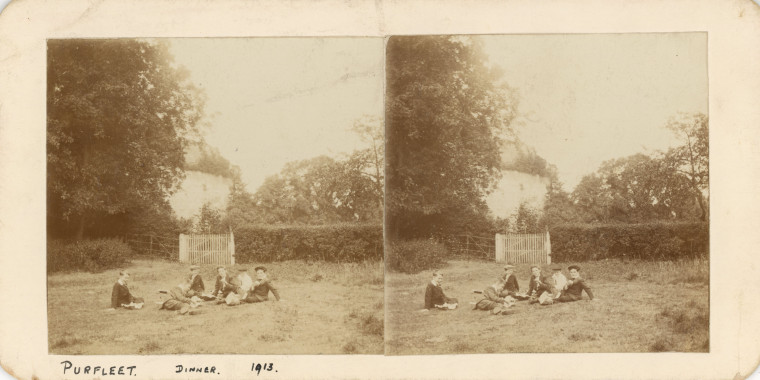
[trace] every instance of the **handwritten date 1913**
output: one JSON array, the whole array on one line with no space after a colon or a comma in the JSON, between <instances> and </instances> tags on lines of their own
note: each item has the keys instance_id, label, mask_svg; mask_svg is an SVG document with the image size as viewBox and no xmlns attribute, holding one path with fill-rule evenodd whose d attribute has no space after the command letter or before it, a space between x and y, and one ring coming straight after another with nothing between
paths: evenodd
<instances>
[{"instance_id":1,"label":"handwritten date 1913","mask_svg":"<svg viewBox=\"0 0 760 380\"><path fill-rule=\"evenodd\" d=\"M276 372L278 371L273 369L273 363L252 363L251 370L252 372L256 372L258 376L260 374L262 370L265 371L272 371Z\"/></svg>"}]
</instances>

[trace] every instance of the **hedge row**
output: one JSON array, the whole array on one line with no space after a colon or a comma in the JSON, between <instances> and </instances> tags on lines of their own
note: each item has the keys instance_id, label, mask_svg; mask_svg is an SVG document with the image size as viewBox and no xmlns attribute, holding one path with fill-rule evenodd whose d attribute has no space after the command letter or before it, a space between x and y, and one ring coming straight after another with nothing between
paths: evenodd
<instances>
[{"instance_id":1,"label":"hedge row","mask_svg":"<svg viewBox=\"0 0 760 380\"><path fill-rule=\"evenodd\" d=\"M642 224L576 225L558 226L550 229L552 260L560 262L595 260L611 258L656 260L671 260L684 258L707 257L709 253L709 223L694 223L654 222Z\"/></svg>"},{"instance_id":2,"label":"hedge row","mask_svg":"<svg viewBox=\"0 0 760 380\"><path fill-rule=\"evenodd\" d=\"M391 243L386 256L386 264L388 269L394 271L414 274L424 270L440 268L444 263L445 258L448 256L447 248L444 244L431 240L419 239L421 240L403 241Z\"/></svg>"},{"instance_id":3,"label":"hedge row","mask_svg":"<svg viewBox=\"0 0 760 380\"><path fill-rule=\"evenodd\" d=\"M260 262L269 262L294 259L311 260L322 260L332 262L356 262L368 260L383 260L383 230L382 225L370 225L340 224L323 226L246 226L237 228L234 232L236 261L243 263Z\"/></svg>"},{"instance_id":4,"label":"hedge row","mask_svg":"<svg viewBox=\"0 0 760 380\"><path fill-rule=\"evenodd\" d=\"M50 239L47 245L47 269L48 273L63 271L80 271L96 272L108 269L123 267L133 255L132 249L125 243L117 239L98 239L73 242Z\"/></svg>"}]
</instances>

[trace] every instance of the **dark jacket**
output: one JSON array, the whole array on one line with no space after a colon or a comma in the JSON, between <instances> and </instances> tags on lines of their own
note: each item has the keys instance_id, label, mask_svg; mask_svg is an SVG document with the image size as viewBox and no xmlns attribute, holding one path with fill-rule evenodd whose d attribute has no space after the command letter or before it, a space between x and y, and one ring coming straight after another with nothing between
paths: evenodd
<instances>
[{"instance_id":1,"label":"dark jacket","mask_svg":"<svg viewBox=\"0 0 760 380\"><path fill-rule=\"evenodd\" d=\"M255 297L259 301L264 301L268 299L268 294L270 290L275 297L279 302L280 298L278 291L269 279L267 279L260 282L259 285L255 285L253 289L249 295L249 297Z\"/></svg>"},{"instance_id":2,"label":"dark jacket","mask_svg":"<svg viewBox=\"0 0 760 380\"><path fill-rule=\"evenodd\" d=\"M442 305L446 303L446 298L440 285L437 286L432 284L432 282L428 282L425 295L425 309L431 309L435 308L435 305Z\"/></svg>"},{"instance_id":3,"label":"dark jacket","mask_svg":"<svg viewBox=\"0 0 760 380\"><path fill-rule=\"evenodd\" d=\"M514 294L518 292L519 290L519 285L515 275L511 274L507 279L500 293L500 296L504 297L505 296Z\"/></svg>"},{"instance_id":4,"label":"dark jacket","mask_svg":"<svg viewBox=\"0 0 760 380\"><path fill-rule=\"evenodd\" d=\"M123 304L129 304L133 302L134 298L131 294L127 286L123 285L117 281L114 285L112 290L111 305L112 308L119 308Z\"/></svg>"},{"instance_id":5,"label":"dark jacket","mask_svg":"<svg viewBox=\"0 0 760 380\"><path fill-rule=\"evenodd\" d=\"M218 275L216 279L215 288L213 295L217 295L220 291L223 293L227 291L232 291L236 288L231 277L227 274L224 279Z\"/></svg>"},{"instance_id":6,"label":"dark jacket","mask_svg":"<svg viewBox=\"0 0 760 380\"><path fill-rule=\"evenodd\" d=\"M188 278L193 280L192 281L190 288L190 290L196 293L200 294L204 292L205 290L205 286L200 274L196 275L194 279L192 279L192 273Z\"/></svg>"},{"instance_id":7,"label":"dark jacket","mask_svg":"<svg viewBox=\"0 0 760 380\"><path fill-rule=\"evenodd\" d=\"M549 281L545 275L540 274L537 280L535 276L531 276L528 293L529 297L535 289L537 297L538 296L545 291L551 291L551 286L552 282Z\"/></svg>"},{"instance_id":8,"label":"dark jacket","mask_svg":"<svg viewBox=\"0 0 760 380\"><path fill-rule=\"evenodd\" d=\"M591 289L586 283L584 279L580 278L574 280L568 280L568 285L566 289L562 293L562 295L569 295L574 297L580 299L583 291L585 290L589 297L589 299L593 300L594 296Z\"/></svg>"}]
</instances>

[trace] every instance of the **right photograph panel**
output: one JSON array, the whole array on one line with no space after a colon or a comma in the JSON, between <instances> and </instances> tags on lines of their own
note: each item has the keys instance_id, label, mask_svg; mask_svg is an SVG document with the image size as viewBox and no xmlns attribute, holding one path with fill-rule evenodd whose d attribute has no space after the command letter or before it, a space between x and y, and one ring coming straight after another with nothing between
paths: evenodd
<instances>
[{"instance_id":1,"label":"right photograph panel","mask_svg":"<svg viewBox=\"0 0 760 380\"><path fill-rule=\"evenodd\" d=\"M385 207L386 269L386 355L577 352L709 352L709 151L708 115L707 33L611 34L392 36L386 43L386 184Z\"/></svg>"}]
</instances>

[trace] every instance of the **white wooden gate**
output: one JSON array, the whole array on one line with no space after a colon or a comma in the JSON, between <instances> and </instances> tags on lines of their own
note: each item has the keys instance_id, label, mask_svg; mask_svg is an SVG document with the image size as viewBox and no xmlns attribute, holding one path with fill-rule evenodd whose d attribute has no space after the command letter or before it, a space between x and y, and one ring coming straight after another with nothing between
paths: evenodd
<instances>
[{"instance_id":1,"label":"white wooden gate","mask_svg":"<svg viewBox=\"0 0 760 380\"><path fill-rule=\"evenodd\" d=\"M496 234L495 239L495 260L499 262L541 264L551 264L551 248L549 232L536 234Z\"/></svg>"},{"instance_id":2,"label":"white wooden gate","mask_svg":"<svg viewBox=\"0 0 760 380\"><path fill-rule=\"evenodd\" d=\"M197 234L190 235L180 234L179 243L179 261L185 263L200 264L235 265L235 251L234 236L231 231L229 234Z\"/></svg>"}]
</instances>

